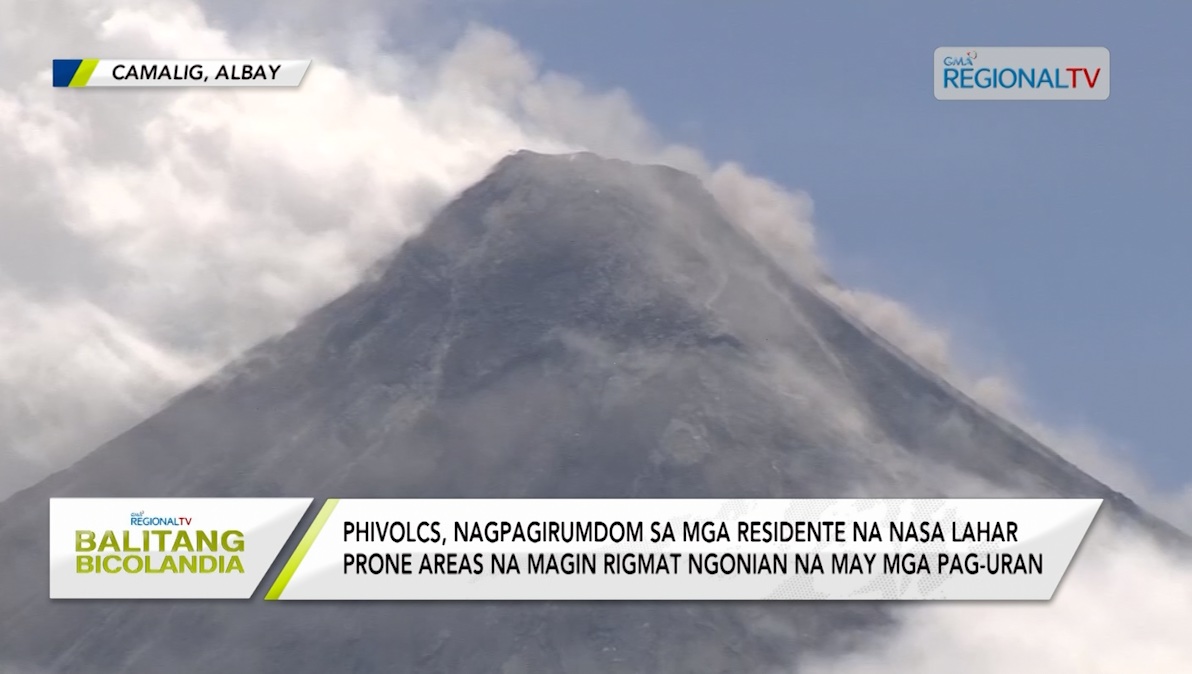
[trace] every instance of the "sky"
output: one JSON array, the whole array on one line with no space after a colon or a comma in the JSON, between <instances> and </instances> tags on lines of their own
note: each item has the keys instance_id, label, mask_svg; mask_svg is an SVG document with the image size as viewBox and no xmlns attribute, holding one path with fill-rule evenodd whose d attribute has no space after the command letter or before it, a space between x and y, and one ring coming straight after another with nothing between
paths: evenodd
<instances>
[{"instance_id":1,"label":"sky","mask_svg":"<svg viewBox=\"0 0 1192 674\"><path fill-rule=\"evenodd\" d=\"M836 3L531 1L478 3L473 16L512 35L547 68L567 73L596 88L622 87L659 131L718 160L734 160L788 188L806 191L814 202L818 241L835 277L846 285L873 288L906 302L926 317L950 325L958 358L1011 373L1038 415L1058 424L1092 428L1131 455L1158 484L1171 487L1192 478L1192 457L1185 428L1192 363L1192 237L1187 198L1192 179L1192 80L1187 75L1186 30L1192 23L1192 4L1173 2ZM936 47L975 46L1106 46L1112 54L1113 91L1107 101L1067 102L936 101L932 89L932 54Z\"/></svg>"}]
</instances>

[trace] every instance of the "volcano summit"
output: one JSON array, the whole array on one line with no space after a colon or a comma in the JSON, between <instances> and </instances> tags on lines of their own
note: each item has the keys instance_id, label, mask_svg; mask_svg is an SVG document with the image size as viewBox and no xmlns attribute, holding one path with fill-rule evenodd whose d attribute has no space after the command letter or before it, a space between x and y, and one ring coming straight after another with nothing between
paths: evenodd
<instances>
[{"instance_id":1,"label":"volcano summit","mask_svg":"<svg viewBox=\"0 0 1192 674\"><path fill-rule=\"evenodd\" d=\"M864 603L530 603L50 602L46 590L47 499L52 496L571 497L712 497L979 496L991 494L1099 497L1119 516L1150 521L1138 508L1053 452L936 379L789 274L745 232L728 220L697 178L667 167L633 165L588 154L548 156L522 152L501 161L489 176L463 193L356 288L305 318L295 330L258 346L214 377L72 466L0 504L0 661L61 671L452 672L745 672L794 667L811 650L841 648L888 621L887 607Z\"/></svg>"}]
</instances>

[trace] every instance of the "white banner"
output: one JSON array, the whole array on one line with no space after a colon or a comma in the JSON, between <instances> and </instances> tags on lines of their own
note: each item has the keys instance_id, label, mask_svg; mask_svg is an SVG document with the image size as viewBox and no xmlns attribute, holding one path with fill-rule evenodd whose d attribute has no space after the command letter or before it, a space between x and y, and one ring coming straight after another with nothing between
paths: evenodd
<instances>
[{"instance_id":1,"label":"white banner","mask_svg":"<svg viewBox=\"0 0 1192 674\"><path fill-rule=\"evenodd\" d=\"M236 60L130 59L58 59L53 62L53 82L55 87L298 87L310 64L310 60L282 60L272 59Z\"/></svg>"},{"instance_id":2,"label":"white banner","mask_svg":"<svg viewBox=\"0 0 1192 674\"><path fill-rule=\"evenodd\" d=\"M1043 600L1051 598L1099 508L1101 500L1019 499L896 500L508 500L328 500L265 598L293 600Z\"/></svg>"},{"instance_id":3,"label":"white banner","mask_svg":"<svg viewBox=\"0 0 1192 674\"><path fill-rule=\"evenodd\" d=\"M310 505L311 498L216 498L166 499L50 498L50 599L93 599L250 598Z\"/></svg>"}]
</instances>

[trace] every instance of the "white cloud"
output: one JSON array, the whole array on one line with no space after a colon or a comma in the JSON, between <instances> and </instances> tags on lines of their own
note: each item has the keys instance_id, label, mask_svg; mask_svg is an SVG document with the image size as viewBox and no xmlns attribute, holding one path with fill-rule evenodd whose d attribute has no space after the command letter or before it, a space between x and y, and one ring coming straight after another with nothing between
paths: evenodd
<instances>
[{"instance_id":1,"label":"white cloud","mask_svg":"<svg viewBox=\"0 0 1192 674\"><path fill-rule=\"evenodd\" d=\"M441 61L426 67L390 57L423 79L381 86L375 78L323 64L311 70L301 90L277 92L68 91L49 88L46 46L34 49L21 32L0 37L0 57L25 69L7 67L0 99L0 262L0 301L6 317L0 349L0 450L8 450L54 467L70 461L256 340L284 329L304 312L350 286L364 267L419 227L448 195L478 178L498 158L517 147L569 148L507 111L509 87L546 97L551 85L536 85L537 71L506 37L477 28ZM252 37L244 45L208 24L199 8L189 3L3 3L5 25L43 26L46 33L75 36L63 53L222 57L260 55ZM494 70L470 72L467 63L485 63Z\"/></svg>"},{"instance_id":2,"label":"white cloud","mask_svg":"<svg viewBox=\"0 0 1192 674\"><path fill-rule=\"evenodd\" d=\"M956 377L948 333L925 324L906 306L892 299L868 291L842 288L826 280L819 286L822 293L840 307L863 322L921 365L939 375L950 379Z\"/></svg>"},{"instance_id":3,"label":"white cloud","mask_svg":"<svg viewBox=\"0 0 1192 674\"><path fill-rule=\"evenodd\" d=\"M1126 531L1112 530L1099 523L1083 546L1050 603L964 603L909 606L900 612L901 621L891 636L872 640L861 652L812 662L799 671L809 674L949 674L958 671L974 674L1077 672L1084 674L1119 674L1129 672L1176 674L1187 672L1192 661L1192 642L1184 637L1192 608L1192 565L1189 560L1159 549L1148 539Z\"/></svg>"},{"instance_id":4,"label":"white cloud","mask_svg":"<svg viewBox=\"0 0 1192 674\"><path fill-rule=\"evenodd\" d=\"M817 280L825 270L816 250L814 227L811 220L812 204L809 197L802 193L793 193L768 180L750 175L737 163L728 163L712 171L706 178L707 186L728 218L742 225L760 242L765 245L777 262L798 278L810 281Z\"/></svg>"}]
</instances>

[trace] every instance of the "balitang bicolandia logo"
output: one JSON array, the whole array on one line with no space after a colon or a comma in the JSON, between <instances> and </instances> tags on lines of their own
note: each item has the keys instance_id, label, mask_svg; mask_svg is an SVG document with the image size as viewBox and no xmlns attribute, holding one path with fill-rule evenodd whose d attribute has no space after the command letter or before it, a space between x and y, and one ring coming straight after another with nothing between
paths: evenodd
<instances>
[{"instance_id":1,"label":"balitang bicolandia logo","mask_svg":"<svg viewBox=\"0 0 1192 674\"><path fill-rule=\"evenodd\" d=\"M125 525L106 530L75 530L76 572L80 574L143 574L182 573L212 574L245 573L241 557L245 547L243 532L232 529L200 529L189 514L151 513L141 510L131 512Z\"/></svg>"}]
</instances>

